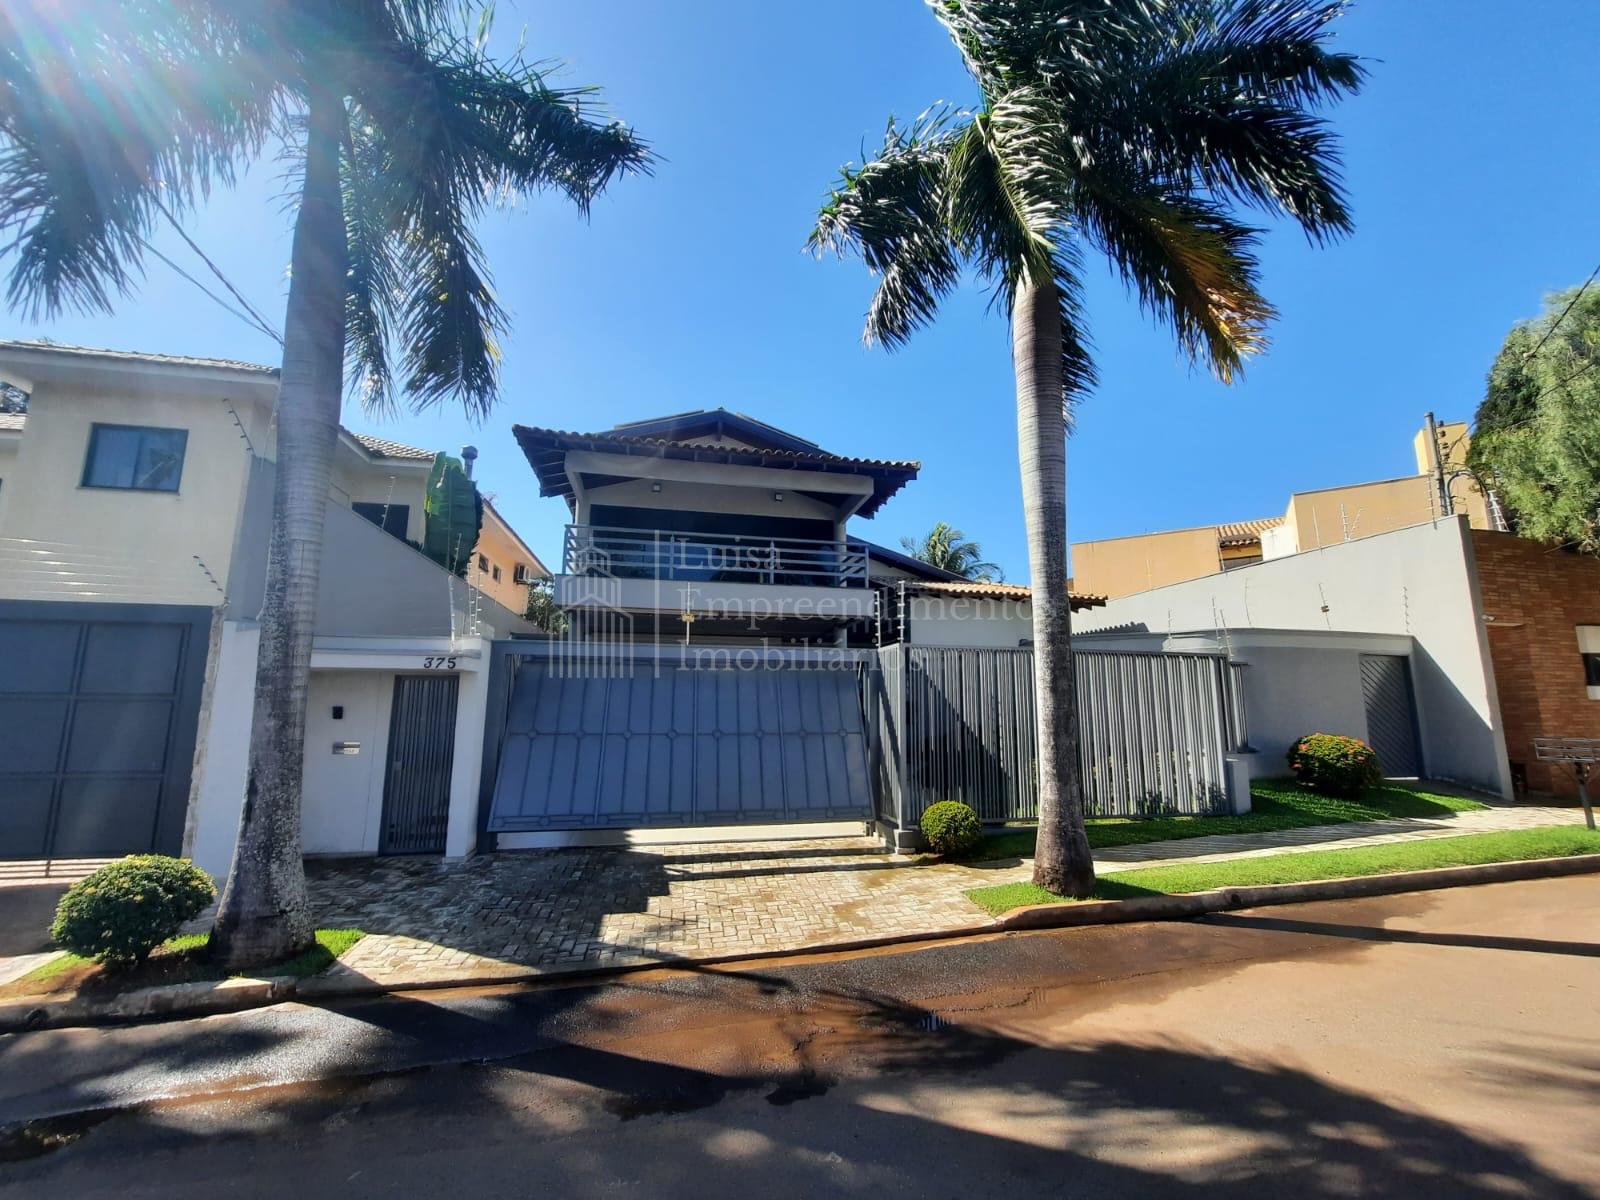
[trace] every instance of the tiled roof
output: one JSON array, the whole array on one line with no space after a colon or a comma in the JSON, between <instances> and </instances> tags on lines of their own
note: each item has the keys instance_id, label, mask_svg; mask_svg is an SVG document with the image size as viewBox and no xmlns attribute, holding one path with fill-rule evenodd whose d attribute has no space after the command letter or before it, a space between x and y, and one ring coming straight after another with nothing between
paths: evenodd
<instances>
[{"instance_id":1,"label":"tiled roof","mask_svg":"<svg viewBox=\"0 0 1600 1200\"><path fill-rule=\"evenodd\" d=\"M971 596L975 598L1009 600L1028 600L1033 590L1027 585L998 582L964 581L907 581L907 588L915 591L949 595ZM1102 595L1078 592L1069 590L1069 602L1073 610L1103 606L1108 598Z\"/></svg>"},{"instance_id":2,"label":"tiled roof","mask_svg":"<svg viewBox=\"0 0 1600 1200\"><path fill-rule=\"evenodd\" d=\"M118 360L165 365L202 367L243 371L276 376L279 368L238 360L185 356L78 346L45 340L0 340L0 351L45 351L79 357Z\"/></svg>"},{"instance_id":3,"label":"tiled roof","mask_svg":"<svg viewBox=\"0 0 1600 1200\"><path fill-rule=\"evenodd\" d=\"M369 435L351 432L351 436L372 455L383 458L432 461L436 452L399 443Z\"/></svg>"},{"instance_id":4,"label":"tiled roof","mask_svg":"<svg viewBox=\"0 0 1600 1200\"><path fill-rule=\"evenodd\" d=\"M897 490L916 477L921 465L914 461L853 458L816 450L792 449L774 446L721 445L626 434L614 431L588 433L514 425L514 434L539 479L543 496L561 496L575 506L575 489L567 474L567 456L572 450L700 462L872 476L875 490L856 514L869 519ZM793 486L799 491L804 485L798 478Z\"/></svg>"},{"instance_id":5,"label":"tiled roof","mask_svg":"<svg viewBox=\"0 0 1600 1200\"><path fill-rule=\"evenodd\" d=\"M717 446L653 437L632 436L611 431L586 433L520 425L514 427L517 432L561 442L584 443L604 443L624 447L668 448L690 451L715 452L721 450L737 451L743 448ZM887 460L842 456L823 451L784 450L768 448L753 448L742 452L801 465L809 463L920 471L920 462L912 460ZM570 448L592 448L587 445L575 445Z\"/></svg>"},{"instance_id":6,"label":"tiled roof","mask_svg":"<svg viewBox=\"0 0 1600 1200\"><path fill-rule=\"evenodd\" d=\"M1283 524L1283 517L1269 517L1237 522L1221 524L1217 526L1218 544L1223 547L1246 545L1259 541L1262 533L1266 530Z\"/></svg>"}]
</instances>

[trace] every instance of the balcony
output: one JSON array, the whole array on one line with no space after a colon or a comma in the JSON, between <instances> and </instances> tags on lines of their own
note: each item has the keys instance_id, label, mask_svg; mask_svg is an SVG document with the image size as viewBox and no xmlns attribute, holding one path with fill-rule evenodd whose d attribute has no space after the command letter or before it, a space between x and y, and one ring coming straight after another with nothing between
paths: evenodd
<instances>
[{"instance_id":1,"label":"balcony","mask_svg":"<svg viewBox=\"0 0 1600 1200\"><path fill-rule=\"evenodd\" d=\"M797 539L755 534L731 534L569 525L565 531L562 575L555 580L555 601L565 607L604 607L646 612L668 612L730 618L793 618L850 621L872 615L873 607L865 549L833 541Z\"/></svg>"}]
</instances>

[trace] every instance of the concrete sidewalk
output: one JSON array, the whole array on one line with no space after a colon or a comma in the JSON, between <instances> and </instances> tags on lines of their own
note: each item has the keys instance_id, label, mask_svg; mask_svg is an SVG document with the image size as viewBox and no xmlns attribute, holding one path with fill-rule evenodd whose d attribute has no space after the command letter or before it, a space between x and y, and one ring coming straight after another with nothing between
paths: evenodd
<instances>
[{"instance_id":1,"label":"concrete sidewalk","mask_svg":"<svg viewBox=\"0 0 1600 1200\"><path fill-rule=\"evenodd\" d=\"M970 888L1029 879L1032 865L1026 859L962 865L887 853L871 838L516 852L452 863L411 858L312 864L312 896L320 926L364 928L369 933L325 976L342 981L361 976L375 984L550 974L801 949L863 940L944 933L984 924L988 918L963 895ZM1107 874L1132 868L1378 844L1575 823L1582 815L1567 808L1504 807L1433 818L1397 819L1243 835L1221 835L1108 849L1096 854L1097 869Z\"/></svg>"},{"instance_id":2,"label":"concrete sidewalk","mask_svg":"<svg viewBox=\"0 0 1600 1200\"><path fill-rule=\"evenodd\" d=\"M416 986L744 956L880 939L906 938L987 926L990 919L963 895L970 888L1029 879L1032 863L1018 859L964 865L887 853L872 838L853 838L512 852L450 862L430 857L311 861L307 864L317 925L362 928L369 934L312 985L330 988ZM1202 862L1576 823L1582 815L1571 808L1497 807L1447 816L1321 826L1257 834L1219 835L1106 849L1095 855L1100 874L1140 867ZM24 974L39 962L19 943L11 958L0 957L0 982Z\"/></svg>"}]
</instances>

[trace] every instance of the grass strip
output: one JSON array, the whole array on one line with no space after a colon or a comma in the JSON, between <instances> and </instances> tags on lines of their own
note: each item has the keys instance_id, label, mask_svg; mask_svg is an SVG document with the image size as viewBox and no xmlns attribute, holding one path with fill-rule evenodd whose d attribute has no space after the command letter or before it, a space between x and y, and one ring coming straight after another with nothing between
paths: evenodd
<instances>
[{"instance_id":1,"label":"grass strip","mask_svg":"<svg viewBox=\"0 0 1600 1200\"><path fill-rule=\"evenodd\" d=\"M1333 850L1301 852L1189 865L1176 865L1121 871L1097 880L1092 900L1126 899L1144 896L1191 893L1229 887L1318 881L1441 868L1600 853L1600 834L1578 826L1554 826L1532 829L1429 839ZM971 889L964 894L994 916L1024 905L1072 902L1030 883L1023 882Z\"/></svg>"},{"instance_id":2,"label":"grass strip","mask_svg":"<svg viewBox=\"0 0 1600 1200\"><path fill-rule=\"evenodd\" d=\"M1303 789L1289 779L1263 779L1252 782L1252 812L1236 816L1160 816L1145 818L1091 818L1086 824L1091 847L1098 849L1219 834L1267 832L1320 825L1380 820L1401 817L1440 817L1487 807L1479 801L1431 790L1425 785L1386 783L1354 799L1335 798ZM976 861L1033 856L1035 830L1030 826L989 835L967 861Z\"/></svg>"},{"instance_id":3,"label":"grass strip","mask_svg":"<svg viewBox=\"0 0 1600 1200\"><path fill-rule=\"evenodd\" d=\"M210 934L179 935L162 944L144 965L168 974L181 975L181 979L168 979L164 982L201 982L233 977L284 976L303 978L320 973L365 936L365 931L357 929L318 929L315 934L316 944L300 954L277 963L245 971L228 972L210 963L205 956ZM94 960L64 952L0 989L1 998L12 988L25 992L74 968L96 965ZM127 972L130 986L141 986L140 978L145 968L136 967ZM101 978L114 978L102 970Z\"/></svg>"}]
</instances>

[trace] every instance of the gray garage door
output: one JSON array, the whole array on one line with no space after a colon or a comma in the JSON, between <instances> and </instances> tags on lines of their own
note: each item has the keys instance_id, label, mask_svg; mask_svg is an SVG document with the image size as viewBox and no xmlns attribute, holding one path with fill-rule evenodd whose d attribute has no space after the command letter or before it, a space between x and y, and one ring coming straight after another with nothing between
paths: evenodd
<instances>
[{"instance_id":1,"label":"gray garage door","mask_svg":"<svg viewBox=\"0 0 1600 1200\"><path fill-rule=\"evenodd\" d=\"M491 832L868 819L873 811L857 671L780 666L751 670L698 670L684 666L640 667L616 678L567 678L551 672L545 662L523 661L513 684L489 824Z\"/></svg>"},{"instance_id":2,"label":"gray garage door","mask_svg":"<svg viewBox=\"0 0 1600 1200\"><path fill-rule=\"evenodd\" d=\"M182 838L210 616L205 608L0 601L0 859L111 857L134 852L178 853Z\"/></svg>"},{"instance_id":3,"label":"gray garage door","mask_svg":"<svg viewBox=\"0 0 1600 1200\"><path fill-rule=\"evenodd\" d=\"M1381 655L1362 655L1360 661L1369 743L1376 752L1384 775L1390 777L1417 777L1422 773L1417 743L1417 730L1408 660L1404 656Z\"/></svg>"}]
</instances>

